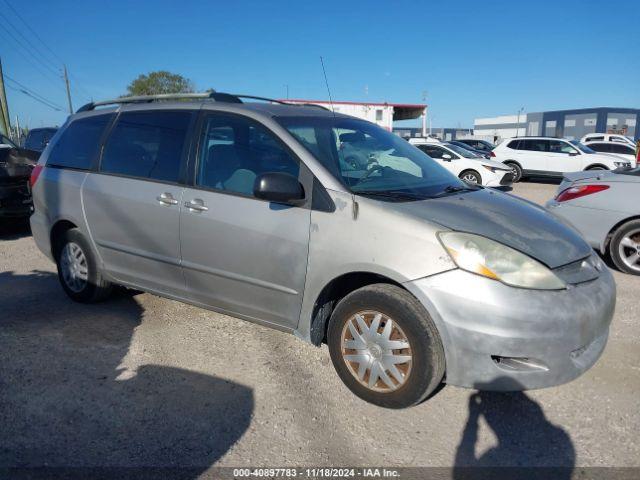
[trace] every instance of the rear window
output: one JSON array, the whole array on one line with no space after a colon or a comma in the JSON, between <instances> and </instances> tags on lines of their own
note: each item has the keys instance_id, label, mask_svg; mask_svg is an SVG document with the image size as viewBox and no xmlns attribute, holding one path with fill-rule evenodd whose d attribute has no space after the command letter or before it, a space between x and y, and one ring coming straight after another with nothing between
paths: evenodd
<instances>
[{"instance_id":1,"label":"rear window","mask_svg":"<svg viewBox=\"0 0 640 480\"><path fill-rule=\"evenodd\" d=\"M82 169L90 169L93 161L98 151L100 143L100 139L106 127L112 119L112 115L99 115L73 121L64 131L56 143L53 145L47 161L47 165L67 168Z\"/></svg>"},{"instance_id":2,"label":"rear window","mask_svg":"<svg viewBox=\"0 0 640 480\"><path fill-rule=\"evenodd\" d=\"M105 146L100 168L100 172L171 182L178 182L182 155L184 150L187 131L193 114L185 111L175 112L166 111L164 112L131 112L121 114Z\"/></svg>"}]
</instances>

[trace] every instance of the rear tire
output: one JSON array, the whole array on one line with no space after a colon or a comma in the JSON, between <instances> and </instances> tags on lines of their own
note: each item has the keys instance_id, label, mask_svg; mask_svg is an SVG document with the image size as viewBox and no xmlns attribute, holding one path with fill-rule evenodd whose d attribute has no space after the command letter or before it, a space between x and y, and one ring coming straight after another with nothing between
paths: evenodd
<instances>
[{"instance_id":1,"label":"rear tire","mask_svg":"<svg viewBox=\"0 0 640 480\"><path fill-rule=\"evenodd\" d=\"M459 176L460 179L470 184L473 184L482 185L482 179L479 173L473 170L466 170L462 172L461 172Z\"/></svg>"},{"instance_id":2,"label":"rear tire","mask_svg":"<svg viewBox=\"0 0 640 480\"><path fill-rule=\"evenodd\" d=\"M514 175L513 183L517 183L523 179L523 173L522 169L519 164L518 164L514 162L504 162L504 163L513 169Z\"/></svg>"},{"instance_id":3,"label":"rear tire","mask_svg":"<svg viewBox=\"0 0 640 480\"><path fill-rule=\"evenodd\" d=\"M104 278L98 267L95 256L87 240L78 229L74 228L66 231L56 244L56 261L59 280L65 292L72 300L82 303L93 303L106 299L111 293L113 284Z\"/></svg>"},{"instance_id":4,"label":"rear tire","mask_svg":"<svg viewBox=\"0 0 640 480\"><path fill-rule=\"evenodd\" d=\"M640 220L632 220L620 226L615 232L609 244L609 254L616 268L623 272L635 275L640 275L640 260L633 254L640 254ZM633 259L637 260L633 264Z\"/></svg>"},{"instance_id":5,"label":"rear tire","mask_svg":"<svg viewBox=\"0 0 640 480\"><path fill-rule=\"evenodd\" d=\"M431 318L420 302L408 292L397 286L386 284L374 284L359 289L344 297L337 305L330 318L327 339L332 362L338 374L347 387L356 395L366 401L385 408L405 408L419 403L435 390L442 381L445 370L444 349L437 329Z\"/></svg>"}]
</instances>

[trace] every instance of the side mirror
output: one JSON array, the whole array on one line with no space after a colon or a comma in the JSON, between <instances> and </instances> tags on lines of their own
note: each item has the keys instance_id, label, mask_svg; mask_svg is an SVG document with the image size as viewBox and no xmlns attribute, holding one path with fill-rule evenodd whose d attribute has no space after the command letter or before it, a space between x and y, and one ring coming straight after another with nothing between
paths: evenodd
<instances>
[{"instance_id":1,"label":"side mirror","mask_svg":"<svg viewBox=\"0 0 640 480\"><path fill-rule=\"evenodd\" d=\"M450 161L452 160L452 156L450 154L446 153L444 153L441 158L446 161Z\"/></svg>"},{"instance_id":2,"label":"side mirror","mask_svg":"<svg viewBox=\"0 0 640 480\"><path fill-rule=\"evenodd\" d=\"M278 203L291 204L301 204L305 199L305 193L302 185L297 178L287 173L277 172L269 172L257 176L254 183L253 192L255 197L261 199Z\"/></svg>"}]
</instances>

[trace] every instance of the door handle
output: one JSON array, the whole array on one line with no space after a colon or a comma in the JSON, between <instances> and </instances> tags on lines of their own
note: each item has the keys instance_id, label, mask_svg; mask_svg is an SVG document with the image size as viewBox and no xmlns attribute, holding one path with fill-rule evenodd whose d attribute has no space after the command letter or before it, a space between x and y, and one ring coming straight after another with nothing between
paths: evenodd
<instances>
[{"instance_id":1,"label":"door handle","mask_svg":"<svg viewBox=\"0 0 640 480\"><path fill-rule=\"evenodd\" d=\"M184 204L189 210L199 212L208 211L208 207L204 205L204 202L200 199L193 199L195 200L188 201Z\"/></svg>"},{"instance_id":2,"label":"door handle","mask_svg":"<svg viewBox=\"0 0 640 480\"><path fill-rule=\"evenodd\" d=\"M160 196L156 197L157 201L165 205L176 205L178 204L178 200L177 200L169 193L165 192L160 195Z\"/></svg>"}]
</instances>

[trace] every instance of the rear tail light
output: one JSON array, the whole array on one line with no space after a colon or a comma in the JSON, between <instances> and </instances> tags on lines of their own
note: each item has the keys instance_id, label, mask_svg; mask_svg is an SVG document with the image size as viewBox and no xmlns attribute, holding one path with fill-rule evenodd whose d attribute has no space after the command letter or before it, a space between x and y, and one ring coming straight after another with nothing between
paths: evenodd
<instances>
[{"instance_id":1,"label":"rear tail light","mask_svg":"<svg viewBox=\"0 0 640 480\"><path fill-rule=\"evenodd\" d=\"M489 152L490 157L496 157L495 153L492 151Z\"/></svg>"},{"instance_id":2,"label":"rear tail light","mask_svg":"<svg viewBox=\"0 0 640 480\"><path fill-rule=\"evenodd\" d=\"M31 173L29 183L31 188L34 188L33 187L37 181L43 169L43 165L37 164L33 169Z\"/></svg>"},{"instance_id":3,"label":"rear tail light","mask_svg":"<svg viewBox=\"0 0 640 480\"><path fill-rule=\"evenodd\" d=\"M611 188L607 185L582 185L580 186L576 186L570 187L564 190L557 195L555 199L558 202L562 202L570 200L592 194L600 192Z\"/></svg>"}]
</instances>

